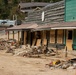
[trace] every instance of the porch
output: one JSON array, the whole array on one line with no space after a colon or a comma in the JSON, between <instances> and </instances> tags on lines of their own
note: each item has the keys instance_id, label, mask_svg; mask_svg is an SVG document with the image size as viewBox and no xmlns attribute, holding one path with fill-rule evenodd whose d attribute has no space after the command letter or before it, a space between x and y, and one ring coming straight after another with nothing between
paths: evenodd
<instances>
[{"instance_id":1,"label":"porch","mask_svg":"<svg viewBox=\"0 0 76 75\"><path fill-rule=\"evenodd\" d=\"M62 49L66 47L64 46L66 46L68 50L76 50L76 22L65 22L61 23L51 24L42 25L42 26L35 24L31 24L33 25L29 24L28 28L27 25L23 26L22 28L20 27L16 27L15 29L13 28L9 28L8 31L8 39L10 39L10 37L9 32L12 31L13 32L12 37L12 39L15 39L15 35L14 32L17 31L18 31L18 42L21 41L21 45L24 45L29 44L31 46L38 46L47 45L49 47L53 47L58 49ZM30 26L32 27L29 27Z\"/></svg>"}]
</instances>

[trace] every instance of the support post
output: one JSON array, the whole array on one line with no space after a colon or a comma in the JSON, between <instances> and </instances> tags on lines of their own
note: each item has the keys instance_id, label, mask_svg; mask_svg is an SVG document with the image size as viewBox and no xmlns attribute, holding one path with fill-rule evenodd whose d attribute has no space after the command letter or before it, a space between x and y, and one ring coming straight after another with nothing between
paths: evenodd
<instances>
[{"instance_id":1,"label":"support post","mask_svg":"<svg viewBox=\"0 0 76 75\"><path fill-rule=\"evenodd\" d=\"M18 33L18 42L19 44L19 40L20 36L19 38L20 34L19 36L19 30Z\"/></svg>"},{"instance_id":2,"label":"support post","mask_svg":"<svg viewBox=\"0 0 76 75\"><path fill-rule=\"evenodd\" d=\"M55 43L57 43L57 30L55 30Z\"/></svg>"},{"instance_id":3,"label":"support post","mask_svg":"<svg viewBox=\"0 0 76 75\"><path fill-rule=\"evenodd\" d=\"M26 32L24 30L24 46L26 43Z\"/></svg>"},{"instance_id":4,"label":"support post","mask_svg":"<svg viewBox=\"0 0 76 75\"><path fill-rule=\"evenodd\" d=\"M67 47L66 45L65 57L67 57Z\"/></svg>"},{"instance_id":5,"label":"support post","mask_svg":"<svg viewBox=\"0 0 76 75\"><path fill-rule=\"evenodd\" d=\"M29 42L27 42L31 47L31 34L30 29L27 33L27 38L28 36L27 41Z\"/></svg>"},{"instance_id":6,"label":"support post","mask_svg":"<svg viewBox=\"0 0 76 75\"><path fill-rule=\"evenodd\" d=\"M13 40L14 38L14 30L13 32Z\"/></svg>"},{"instance_id":7,"label":"support post","mask_svg":"<svg viewBox=\"0 0 76 75\"><path fill-rule=\"evenodd\" d=\"M9 38L9 30L8 32L8 40Z\"/></svg>"}]
</instances>

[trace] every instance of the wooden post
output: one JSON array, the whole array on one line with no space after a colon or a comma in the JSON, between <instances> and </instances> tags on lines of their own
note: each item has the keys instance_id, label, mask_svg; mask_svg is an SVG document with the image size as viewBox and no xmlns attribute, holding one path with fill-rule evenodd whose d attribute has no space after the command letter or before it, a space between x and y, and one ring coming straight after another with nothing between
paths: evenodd
<instances>
[{"instance_id":1,"label":"wooden post","mask_svg":"<svg viewBox=\"0 0 76 75\"><path fill-rule=\"evenodd\" d=\"M55 30L55 44L57 44L57 31L59 30Z\"/></svg>"},{"instance_id":2,"label":"wooden post","mask_svg":"<svg viewBox=\"0 0 76 75\"><path fill-rule=\"evenodd\" d=\"M8 40L9 38L9 30L8 32Z\"/></svg>"},{"instance_id":3,"label":"wooden post","mask_svg":"<svg viewBox=\"0 0 76 75\"><path fill-rule=\"evenodd\" d=\"M24 32L24 46L25 44L25 30Z\"/></svg>"},{"instance_id":4,"label":"wooden post","mask_svg":"<svg viewBox=\"0 0 76 75\"><path fill-rule=\"evenodd\" d=\"M26 32L24 30L24 46L26 43Z\"/></svg>"},{"instance_id":5,"label":"wooden post","mask_svg":"<svg viewBox=\"0 0 76 75\"><path fill-rule=\"evenodd\" d=\"M13 40L14 38L14 30L13 32Z\"/></svg>"},{"instance_id":6,"label":"wooden post","mask_svg":"<svg viewBox=\"0 0 76 75\"><path fill-rule=\"evenodd\" d=\"M18 42L19 44L19 40L20 36L19 38L20 34L19 36L19 30L18 33Z\"/></svg>"},{"instance_id":7,"label":"wooden post","mask_svg":"<svg viewBox=\"0 0 76 75\"><path fill-rule=\"evenodd\" d=\"M50 42L50 31L48 31L50 30L46 31L46 33L47 45L47 47Z\"/></svg>"},{"instance_id":8,"label":"wooden post","mask_svg":"<svg viewBox=\"0 0 76 75\"><path fill-rule=\"evenodd\" d=\"M46 31L43 31L42 34L42 45L47 45L46 33Z\"/></svg>"},{"instance_id":9,"label":"wooden post","mask_svg":"<svg viewBox=\"0 0 76 75\"><path fill-rule=\"evenodd\" d=\"M27 32L27 38L28 36L27 40L27 44L31 45L31 34L30 30L28 31Z\"/></svg>"},{"instance_id":10,"label":"wooden post","mask_svg":"<svg viewBox=\"0 0 76 75\"><path fill-rule=\"evenodd\" d=\"M66 58L67 56L67 47L66 45L65 56Z\"/></svg>"}]
</instances>

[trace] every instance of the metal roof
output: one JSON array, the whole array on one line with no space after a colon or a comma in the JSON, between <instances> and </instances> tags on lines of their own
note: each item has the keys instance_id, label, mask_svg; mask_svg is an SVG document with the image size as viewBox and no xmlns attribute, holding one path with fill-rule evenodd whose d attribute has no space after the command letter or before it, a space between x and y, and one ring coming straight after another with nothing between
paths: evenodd
<instances>
[{"instance_id":1,"label":"metal roof","mask_svg":"<svg viewBox=\"0 0 76 75\"><path fill-rule=\"evenodd\" d=\"M24 8L37 6L37 7L40 6L45 6L51 3L39 2L31 2L29 3L19 3L20 8Z\"/></svg>"}]
</instances>

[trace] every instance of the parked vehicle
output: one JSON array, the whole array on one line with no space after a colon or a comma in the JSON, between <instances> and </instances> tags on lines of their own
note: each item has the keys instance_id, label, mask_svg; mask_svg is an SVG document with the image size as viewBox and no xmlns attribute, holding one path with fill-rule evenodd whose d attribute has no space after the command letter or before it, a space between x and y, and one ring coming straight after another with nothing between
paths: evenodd
<instances>
[{"instance_id":1,"label":"parked vehicle","mask_svg":"<svg viewBox=\"0 0 76 75\"><path fill-rule=\"evenodd\" d=\"M22 24L21 20L16 20L18 21L14 20L0 20L0 26L6 26L13 27L15 25L21 25Z\"/></svg>"}]
</instances>

